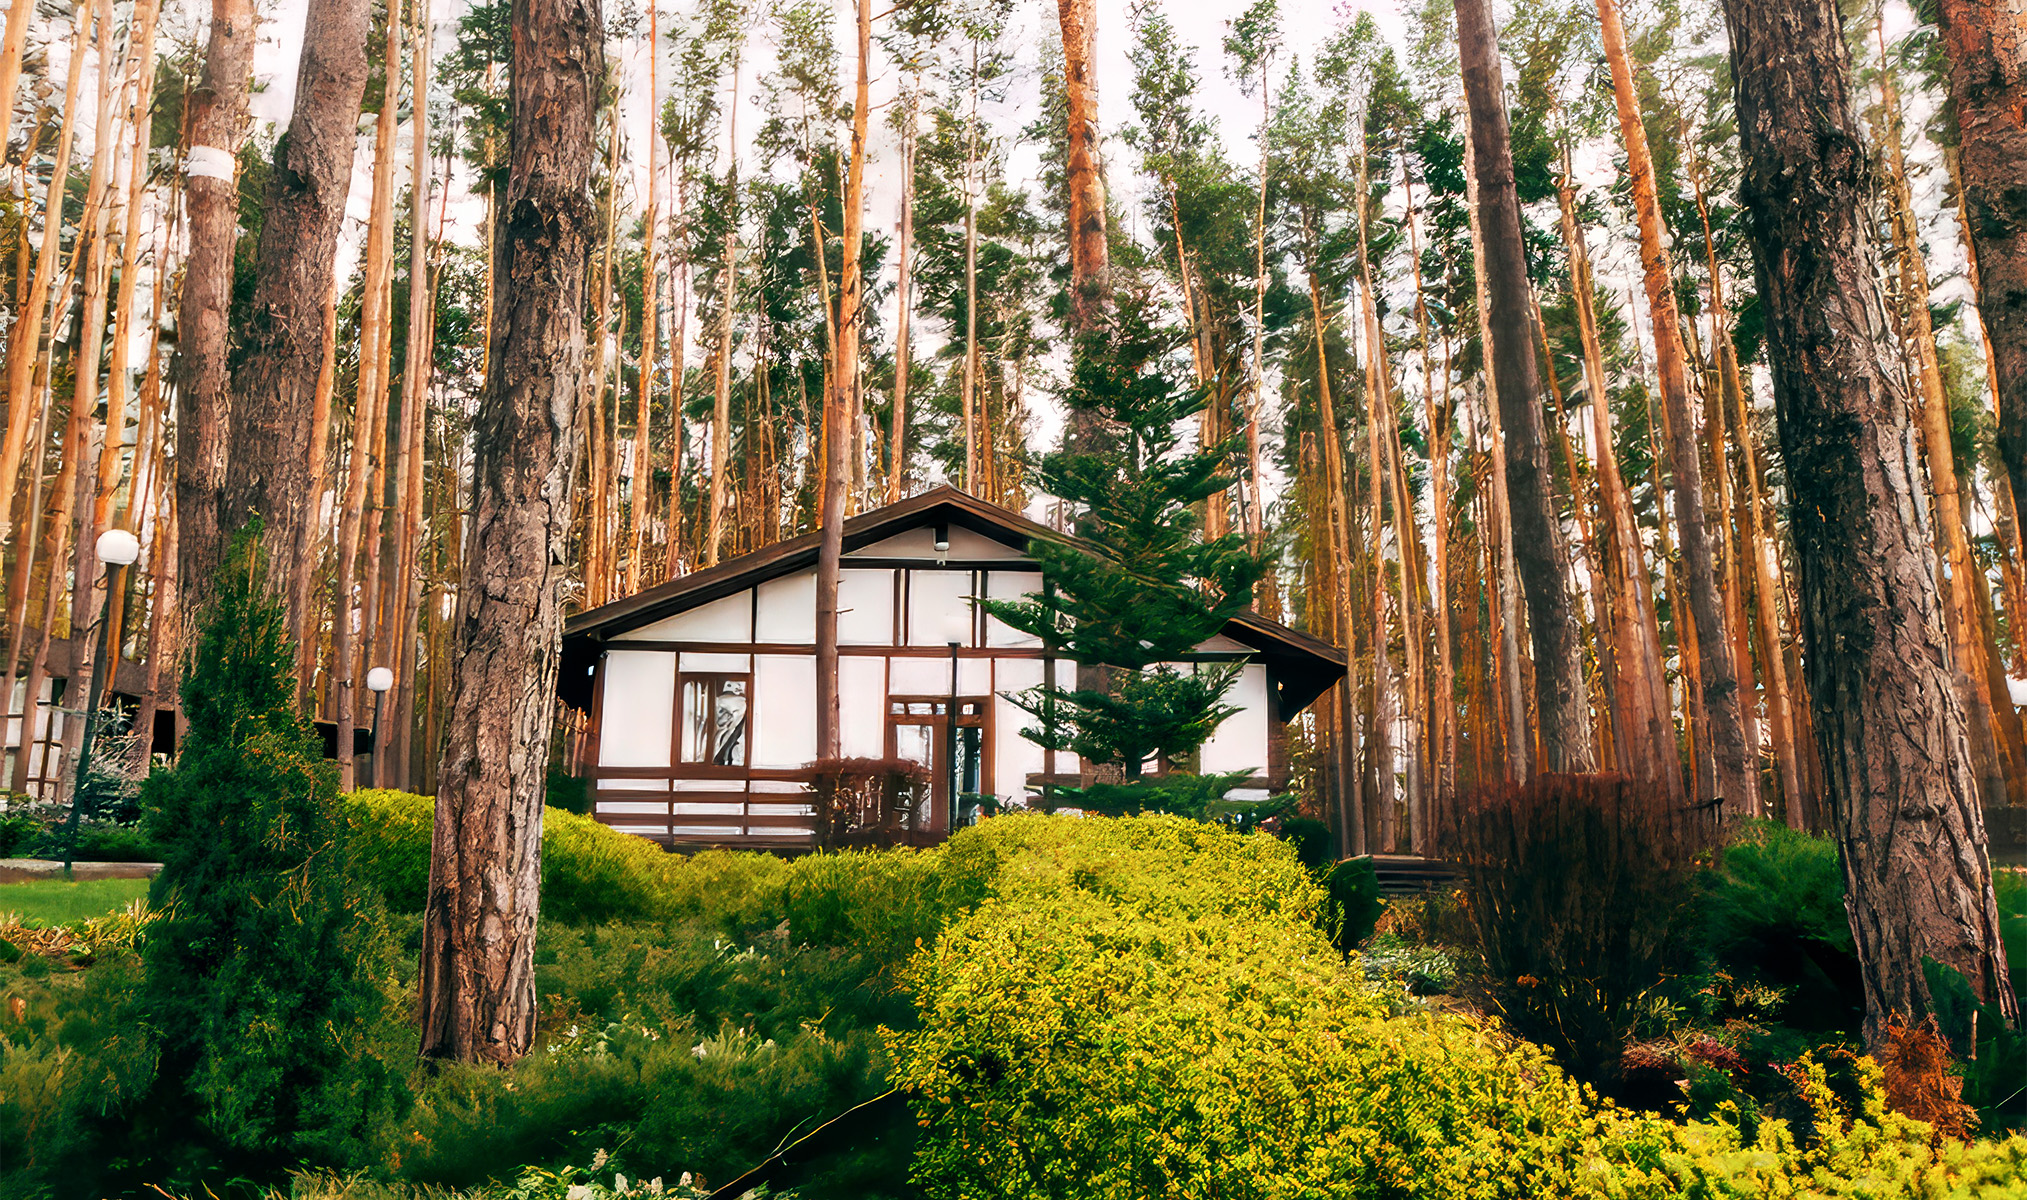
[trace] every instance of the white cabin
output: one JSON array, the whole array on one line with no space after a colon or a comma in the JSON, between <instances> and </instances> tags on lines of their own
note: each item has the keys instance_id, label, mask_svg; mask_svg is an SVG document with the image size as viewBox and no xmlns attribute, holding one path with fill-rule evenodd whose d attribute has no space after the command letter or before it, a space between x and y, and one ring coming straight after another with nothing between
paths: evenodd
<instances>
[{"instance_id":1,"label":"white cabin","mask_svg":"<svg viewBox=\"0 0 2027 1200\"><path fill-rule=\"evenodd\" d=\"M812 838L811 764L816 755L815 593L816 534L809 534L665 583L572 618L566 627L559 697L590 717L582 755L596 817L612 827L677 847L805 848ZM1004 806L1021 807L1044 782L1077 783L1081 773L1074 755L1045 752L1020 733L1031 718L1005 697L1056 677L1069 684L1074 664L1045 654L1040 642L981 612L972 598L1016 598L1041 589L1040 567L1025 551L1032 538L1064 539L1064 535L952 488L942 487L846 521L839 621L840 748L845 758L908 758L929 766L935 792L930 838L948 835L954 795L991 795ZM1201 749L1202 772L1251 771L1260 790L1285 784L1282 727L1344 675L1341 650L1249 612L1201 647L1191 661L1246 663L1228 701L1240 707Z\"/></svg>"}]
</instances>

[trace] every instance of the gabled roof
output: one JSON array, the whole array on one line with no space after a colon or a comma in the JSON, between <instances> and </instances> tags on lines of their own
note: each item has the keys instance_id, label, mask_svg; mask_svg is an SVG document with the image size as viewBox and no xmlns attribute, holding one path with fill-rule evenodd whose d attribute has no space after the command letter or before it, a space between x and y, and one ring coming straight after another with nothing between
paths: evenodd
<instances>
[{"instance_id":1,"label":"gabled roof","mask_svg":"<svg viewBox=\"0 0 2027 1200\"><path fill-rule=\"evenodd\" d=\"M821 535L811 532L672 580L569 618L565 624L562 684L567 702L586 676L584 668L596 656L598 643L773 579L815 567ZM843 551L848 554L907 531L942 524L957 526L1023 552L1034 539L1069 543L1075 539L1015 512L943 484L915 496L846 519ZM1290 719L1346 673L1346 654L1335 646L1249 611L1230 620L1223 634L1260 654L1280 683L1279 703L1282 719Z\"/></svg>"}]
</instances>

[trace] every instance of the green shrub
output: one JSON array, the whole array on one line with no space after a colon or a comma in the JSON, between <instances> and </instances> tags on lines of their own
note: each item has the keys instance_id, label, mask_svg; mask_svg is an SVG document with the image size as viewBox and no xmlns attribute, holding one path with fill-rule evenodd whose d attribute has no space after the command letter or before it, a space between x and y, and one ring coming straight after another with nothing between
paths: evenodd
<instances>
[{"instance_id":1,"label":"green shrub","mask_svg":"<svg viewBox=\"0 0 2027 1200\"><path fill-rule=\"evenodd\" d=\"M1248 856L1250 838L1178 844L1172 830L1149 821L1008 823L955 850L998 868L983 874L983 903L958 919L909 968L920 1027L892 1035L898 1082L912 1091L923 1134L915 1181L934 1196L1048 1198L1425 1196L1464 1200L1545 1196L1656 1200L1684 1196L2016 1198L2027 1192L2027 1140L1935 1147L1929 1127L1884 1111L1877 1067L1857 1059L1850 1089L1835 1087L1822 1065L1805 1057L1788 1070L1798 1124L1734 1113L1719 1121L1678 1124L1601 1105L1536 1047L1511 1042L1464 1020L1423 1014L1394 1018L1313 924L1314 889L1301 874L1284 903L1232 891L1228 869Z\"/></svg>"},{"instance_id":2,"label":"green shrub","mask_svg":"<svg viewBox=\"0 0 2027 1200\"><path fill-rule=\"evenodd\" d=\"M572 923L661 918L670 914L672 897L665 880L680 861L645 839L613 831L593 819L550 808L544 811L541 902L544 919ZM390 908L400 912L418 912L425 904L435 800L431 797L385 790L359 790L342 798L358 833L355 851L361 878L378 887Z\"/></svg>"},{"instance_id":3,"label":"green shrub","mask_svg":"<svg viewBox=\"0 0 2027 1200\"><path fill-rule=\"evenodd\" d=\"M1551 1048L1565 1067L1587 1082L1609 1087L1618 1081L1620 1055L1661 983L1686 964L1685 914L1695 847L1659 786L1610 775L1542 775L1524 785L1495 785L1469 797L1458 827L1459 857L1465 868L1465 893L1485 966L1488 999L1513 1033Z\"/></svg>"},{"instance_id":4,"label":"green shrub","mask_svg":"<svg viewBox=\"0 0 2027 1200\"><path fill-rule=\"evenodd\" d=\"M1809 1030L1856 1032L1863 1015L1863 991L1843 898L1843 876L1835 840L1797 831L1770 820L1742 824L1711 867L1696 876L1695 907L1702 945L1714 968L1741 979L1781 989L1787 997L1779 1015L1786 1023Z\"/></svg>"},{"instance_id":5,"label":"green shrub","mask_svg":"<svg viewBox=\"0 0 2027 1200\"><path fill-rule=\"evenodd\" d=\"M377 923L378 903L348 886L349 839L332 769L297 709L293 649L281 605L262 592L257 522L236 539L181 690L189 728L174 770L155 773L143 790L148 835L161 847L163 863L149 901L160 914L145 938L146 985L138 998L137 1024L158 1048L154 1083L132 1112L122 1149L152 1148L163 1162L213 1174L270 1172L299 1163L343 1161L353 1152L386 1095L384 1071L356 1044L386 1003L387 949Z\"/></svg>"},{"instance_id":6,"label":"green shrub","mask_svg":"<svg viewBox=\"0 0 2027 1200\"><path fill-rule=\"evenodd\" d=\"M1373 934L1374 928L1386 906L1372 858L1362 857L1335 864L1323 879L1328 901L1325 917L1325 927L1340 951L1347 954Z\"/></svg>"}]
</instances>

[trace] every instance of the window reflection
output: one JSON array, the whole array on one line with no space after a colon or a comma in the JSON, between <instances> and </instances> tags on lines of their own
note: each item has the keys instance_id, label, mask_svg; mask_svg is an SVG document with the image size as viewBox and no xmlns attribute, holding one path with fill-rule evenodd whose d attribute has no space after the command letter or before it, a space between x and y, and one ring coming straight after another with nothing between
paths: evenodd
<instances>
[{"instance_id":1,"label":"window reflection","mask_svg":"<svg viewBox=\"0 0 2027 1200\"><path fill-rule=\"evenodd\" d=\"M683 689L683 729L681 757L684 762L737 767L747 765L749 717L749 676L686 676Z\"/></svg>"}]
</instances>

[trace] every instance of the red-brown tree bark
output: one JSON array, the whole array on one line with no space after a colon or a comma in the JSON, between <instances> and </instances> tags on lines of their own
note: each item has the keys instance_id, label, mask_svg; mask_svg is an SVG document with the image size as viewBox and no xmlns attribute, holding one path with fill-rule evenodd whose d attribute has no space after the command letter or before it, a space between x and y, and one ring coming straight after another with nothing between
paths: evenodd
<instances>
[{"instance_id":1,"label":"red-brown tree bark","mask_svg":"<svg viewBox=\"0 0 2027 1200\"><path fill-rule=\"evenodd\" d=\"M315 564L296 552L315 513L317 482L309 476L314 409L326 342L325 304L334 284L336 246L350 188L360 108L367 79L371 6L368 0L327 0L309 7L291 119L267 184L254 288L232 376L232 414L217 528L226 540L256 512L263 519L269 589L288 605L289 628L298 629L306 594L295 586L295 577Z\"/></svg>"},{"instance_id":2,"label":"red-brown tree bark","mask_svg":"<svg viewBox=\"0 0 2027 1200\"><path fill-rule=\"evenodd\" d=\"M585 286L598 215L586 182L595 170L594 129L604 76L603 17L599 0L513 0L511 94L513 116L486 385L474 425L472 528L459 589L450 703L439 782L423 934L420 1004L424 1056L508 1063L528 1053L535 1028L534 948L544 787L552 728L574 484L581 444L578 416L585 345Z\"/></svg>"},{"instance_id":3,"label":"red-brown tree bark","mask_svg":"<svg viewBox=\"0 0 2027 1200\"><path fill-rule=\"evenodd\" d=\"M2011 1017L2014 1010L1961 707L1954 692L1909 419L1913 407L1897 365L1868 210L1874 183L1849 84L1850 60L1834 0L1725 0L1744 171L1741 192L1757 267L1801 580L1801 629L1809 651L1805 664L1834 830L1842 845L1847 904L1867 994L1866 1041L1878 1046L1894 1013L1917 1021L1934 1008L1923 968L1928 959L1960 971L1979 995Z\"/></svg>"},{"instance_id":4,"label":"red-brown tree bark","mask_svg":"<svg viewBox=\"0 0 2027 1200\"><path fill-rule=\"evenodd\" d=\"M1473 163L1484 253L1489 353L1506 456L1506 477L1515 567L1526 604L1532 646L1542 770L1583 771L1593 767L1587 692L1578 622L1568 590L1569 551L1554 510L1538 389L1538 373L1530 324L1531 304L1498 50L1488 0L1455 0L1460 57L1472 131Z\"/></svg>"},{"instance_id":5,"label":"red-brown tree bark","mask_svg":"<svg viewBox=\"0 0 2027 1200\"><path fill-rule=\"evenodd\" d=\"M224 485L230 420L228 329L239 199L232 160L245 131L249 77L257 34L253 0L212 0L207 53L199 87L188 97L190 158L185 201L188 247L179 310L179 376L177 394L176 493L181 614L198 615L208 606L213 574L223 557L224 541L217 517Z\"/></svg>"},{"instance_id":6,"label":"red-brown tree bark","mask_svg":"<svg viewBox=\"0 0 2027 1200\"><path fill-rule=\"evenodd\" d=\"M2027 495L2027 185L2027 31L2027 20L2010 0L1938 0L1937 9L1959 142L1958 168L1970 240L1975 250L1978 311L1990 342L1998 395L1998 443L2016 496Z\"/></svg>"}]
</instances>

